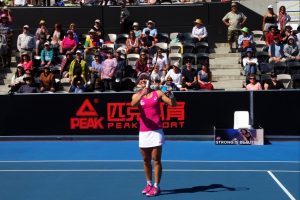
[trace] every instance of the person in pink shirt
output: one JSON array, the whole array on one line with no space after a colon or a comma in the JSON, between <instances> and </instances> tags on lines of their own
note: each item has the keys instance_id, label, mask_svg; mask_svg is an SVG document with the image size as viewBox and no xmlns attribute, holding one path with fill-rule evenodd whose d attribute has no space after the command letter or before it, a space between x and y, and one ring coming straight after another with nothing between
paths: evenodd
<instances>
[{"instance_id":1,"label":"person in pink shirt","mask_svg":"<svg viewBox=\"0 0 300 200\"><path fill-rule=\"evenodd\" d=\"M148 84L150 81L149 75L143 74L137 80L138 85L137 86L140 90L137 91L132 97L131 105L139 108L140 116L139 141L139 146L140 150L144 163L144 170L147 182L146 186L141 192L147 196L156 196L160 194L160 190L159 185L161 179L162 173L162 166L161 162L162 146L164 143L164 134L162 128L161 116L160 109L160 102L163 102L170 106L176 106L176 101L173 94L169 92L165 94L160 90L151 90ZM154 162L154 185L152 185L152 167L151 160L155 161Z\"/></svg>"},{"instance_id":2,"label":"person in pink shirt","mask_svg":"<svg viewBox=\"0 0 300 200\"><path fill-rule=\"evenodd\" d=\"M262 90L261 84L260 83L256 81L256 79L255 74L254 76L253 74L249 76L249 80L250 82L251 83L247 84L246 89L248 91L258 90Z\"/></svg>"},{"instance_id":3,"label":"person in pink shirt","mask_svg":"<svg viewBox=\"0 0 300 200\"><path fill-rule=\"evenodd\" d=\"M69 52L74 53L77 47L77 43L75 39L72 31L70 29L67 33L67 37L64 38L61 43L60 50L60 54L64 54L68 51L71 51Z\"/></svg>"},{"instance_id":4,"label":"person in pink shirt","mask_svg":"<svg viewBox=\"0 0 300 200\"><path fill-rule=\"evenodd\" d=\"M117 60L114 58L113 57L112 52L109 51L107 54L107 59L105 59L102 65L101 76L101 80L103 81L104 85L104 90L112 90L113 88L114 75L116 68L117 64Z\"/></svg>"},{"instance_id":5,"label":"person in pink shirt","mask_svg":"<svg viewBox=\"0 0 300 200\"><path fill-rule=\"evenodd\" d=\"M21 57L21 60L20 65L21 63L26 73L31 73L33 69L33 63L31 59L30 58L29 54L25 52L24 52Z\"/></svg>"}]
</instances>

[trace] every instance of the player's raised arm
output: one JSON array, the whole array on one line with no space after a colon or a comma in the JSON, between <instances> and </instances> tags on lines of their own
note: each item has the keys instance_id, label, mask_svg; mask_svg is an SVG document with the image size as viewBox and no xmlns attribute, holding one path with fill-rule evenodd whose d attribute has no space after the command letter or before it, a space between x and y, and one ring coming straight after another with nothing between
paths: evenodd
<instances>
[{"instance_id":1,"label":"player's raised arm","mask_svg":"<svg viewBox=\"0 0 300 200\"><path fill-rule=\"evenodd\" d=\"M176 106L176 100L172 92L170 92L169 97L164 93L162 91L158 90L157 92L159 97L161 98L163 102L171 106Z\"/></svg>"}]
</instances>

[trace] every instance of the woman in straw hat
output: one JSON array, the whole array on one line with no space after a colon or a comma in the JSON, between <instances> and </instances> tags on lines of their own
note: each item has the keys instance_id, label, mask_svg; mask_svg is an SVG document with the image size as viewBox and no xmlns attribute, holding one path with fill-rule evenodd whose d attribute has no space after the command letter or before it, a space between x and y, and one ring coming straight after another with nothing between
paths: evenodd
<instances>
[{"instance_id":1,"label":"woman in straw hat","mask_svg":"<svg viewBox=\"0 0 300 200\"><path fill-rule=\"evenodd\" d=\"M194 21L195 25L192 30L192 35L194 39L195 42L200 42L207 41L207 38L208 34L206 28L203 24L202 20L201 19L197 19Z\"/></svg>"}]
</instances>

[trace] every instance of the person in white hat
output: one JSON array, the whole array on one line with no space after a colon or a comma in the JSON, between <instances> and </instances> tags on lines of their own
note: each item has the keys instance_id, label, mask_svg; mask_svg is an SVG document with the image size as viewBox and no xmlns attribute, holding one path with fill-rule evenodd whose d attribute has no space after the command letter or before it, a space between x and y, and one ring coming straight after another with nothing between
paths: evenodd
<instances>
[{"instance_id":1,"label":"person in white hat","mask_svg":"<svg viewBox=\"0 0 300 200\"><path fill-rule=\"evenodd\" d=\"M142 36L142 32L139 26L139 23L138 22L134 22L132 26L134 34L135 34L136 38L141 38Z\"/></svg>"},{"instance_id":2,"label":"person in white hat","mask_svg":"<svg viewBox=\"0 0 300 200\"><path fill-rule=\"evenodd\" d=\"M231 53L235 52L233 49L233 45L234 41L236 43L236 47L238 46L237 41L240 31L241 28L245 22L246 22L247 18L243 13L238 11L237 8L237 2L236 4L235 2L231 4L231 11L226 14L223 18L222 20L225 25L228 26L227 41L228 39L229 46L230 48L229 53Z\"/></svg>"},{"instance_id":3,"label":"person in white hat","mask_svg":"<svg viewBox=\"0 0 300 200\"><path fill-rule=\"evenodd\" d=\"M53 48L50 47L50 43L48 41L44 43L44 48L41 52L41 67L48 66L49 68L52 64L53 66L54 58L54 53Z\"/></svg>"},{"instance_id":4,"label":"person in white hat","mask_svg":"<svg viewBox=\"0 0 300 200\"><path fill-rule=\"evenodd\" d=\"M146 31L149 30L150 32L150 36L154 37L155 39L157 35L157 29L155 28L155 24L152 20L148 20L147 24L146 22L147 27L144 28L142 33L144 37Z\"/></svg>"},{"instance_id":5,"label":"person in white hat","mask_svg":"<svg viewBox=\"0 0 300 200\"><path fill-rule=\"evenodd\" d=\"M20 57L21 57L23 53L27 53L30 57L31 58L32 58L32 54L36 49L36 41L33 35L31 35L29 31L29 27L28 25L24 25L23 28L23 33L18 36L17 43L17 49L18 49L20 53Z\"/></svg>"},{"instance_id":6,"label":"person in white hat","mask_svg":"<svg viewBox=\"0 0 300 200\"><path fill-rule=\"evenodd\" d=\"M269 31L269 27L273 25L277 25L278 16L274 13L273 7L272 5L268 5L267 9L267 13L263 16L262 29L262 30L264 33L266 37L267 32Z\"/></svg>"},{"instance_id":7,"label":"person in white hat","mask_svg":"<svg viewBox=\"0 0 300 200\"><path fill-rule=\"evenodd\" d=\"M69 70L69 77L71 82L72 82L74 78L78 77L82 77L85 83L89 80L90 74L89 76L90 72L87 63L82 57L82 52L79 50L76 51L75 59L71 62Z\"/></svg>"},{"instance_id":8,"label":"person in white hat","mask_svg":"<svg viewBox=\"0 0 300 200\"><path fill-rule=\"evenodd\" d=\"M195 42L200 42L207 41L208 32L207 31L206 27L204 25L202 20L198 18L194 22L195 25L192 30L192 35L194 39Z\"/></svg>"},{"instance_id":9,"label":"person in white hat","mask_svg":"<svg viewBox=\"0 0 300 200\"><path fill-rule=\"evenodd\" d=\"M94 26L90 29L92 29L97 33L94 35L100 39L104 39L104 30L102 26L101 20L100 19L96 19L94 22Z\"/></svg>"},{"instance_id":10,"label":"person in white hat","mask_svg":"<svg viewBox=\"0 0 300 200\"><path fill-rule=\"evenodd\" d=\"M167 78L170 77L172 78L173 82L174 83L175 83L178 88L181 88L182 86L182 75L179 67L180 67L178 62L177 62L172 65L171 64L171 68L167 73L165 77L165 81L167 81Z\"/></svg>"}]
</instances>

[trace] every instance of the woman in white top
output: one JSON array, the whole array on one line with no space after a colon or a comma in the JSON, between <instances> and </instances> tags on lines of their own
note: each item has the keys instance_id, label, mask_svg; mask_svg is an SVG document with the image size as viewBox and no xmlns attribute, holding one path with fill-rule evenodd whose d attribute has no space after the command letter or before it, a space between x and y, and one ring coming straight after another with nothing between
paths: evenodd
<instances>
[{"instance_id":1,"label":"woman in white top","mask_svg":"<svg viewBox=\"0 0 300 200\"><path fill-rule=\"evenodd\" d=\"M24 82L23 78L25 77L25 71L22 65L23 64L18 64L17 69L12 78L9 87L11 87L11 91L14 92L18 90L19 88Z\"/></svg>"},{"instance_id":2,"label":"woman in white top","mask_svg":"<svg viewBox=\"0 0 300 200\"><path fill-rule=\"evenodd\" d=\"M130 31L129 34L129 36L127 40L126 41L126 45L127 49L126 50L127 54L133 53L137 53L138 55L139 51L139 41L137 37L136 39L135 33L132 31Z\"/></svg>"},{"instance_id":3,"label":"woman in white top","mask_svg":"<svg viewBox=\"0 0 300 200\"><path fill-rule=\"evenodd\" d=\"M173 83L175 83L178 88L181 88L182 87L181 82L182 84L182 75L179 68L179 63L175 62L177 63L174 63L173 68L169 70L165 77L165 79L166 81L168 77L171 77L173 81Z\"/></svg>"},{"instance_id":4,"label":"woman in white top","mask_svg":"<svg viewBox=\"0 0 300 200\"><path fill-rule=\"evenodd\" d=\"M202 42L207 41L207 38L208 34L206 28L203 24L202 20L201 19L197 19L194 21L195 25L192 30L192 35L194 39L195 42Z\"/></svg>"}]
</instances>

